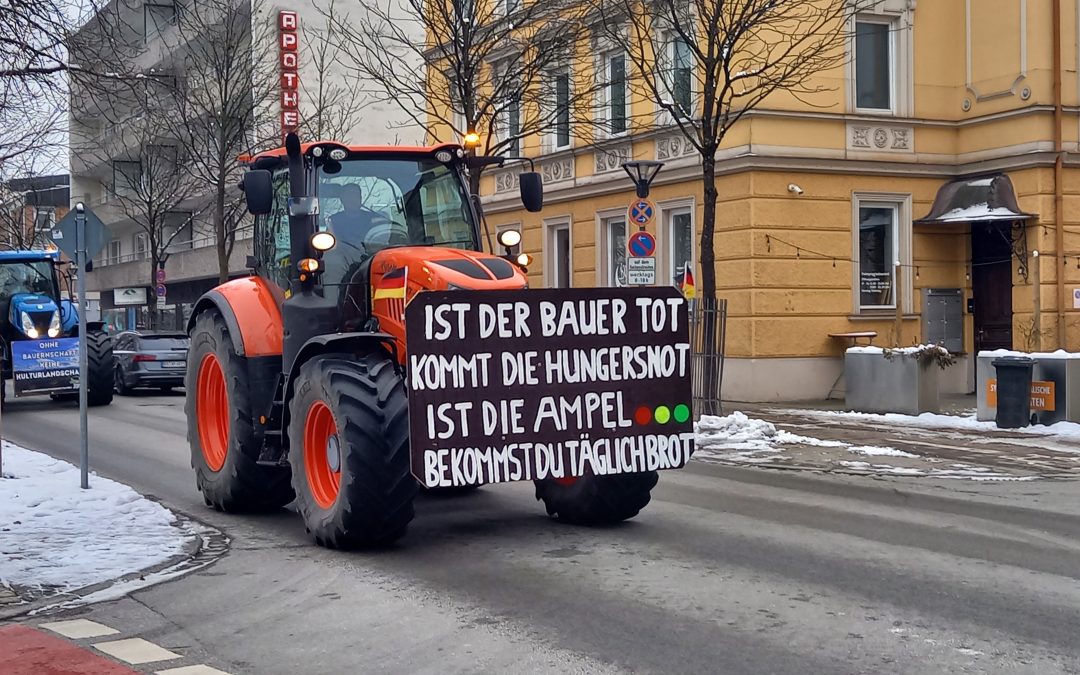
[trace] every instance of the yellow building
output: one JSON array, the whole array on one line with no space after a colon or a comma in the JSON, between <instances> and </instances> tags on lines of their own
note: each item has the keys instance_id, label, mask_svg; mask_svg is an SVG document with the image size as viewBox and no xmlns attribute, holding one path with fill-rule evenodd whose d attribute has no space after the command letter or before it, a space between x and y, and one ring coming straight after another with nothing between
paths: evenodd
<instances>
[{"instance_id":1,"label":"yellow building","mask_svg":"<svg viewBox=\"0 0 1080 675\"><path fill-rule=\"evenodd\" d=\"M725 398L737 400L789 400L826 397L841 373L845 340L829 334L874 331L877 346L909 345L946 338L962 355L947 384L954 391L973 391L975 351L1002 347L1026 350L1080 349L1080 64L1077 3L1044 0L886 0L874 11L861 16L849 45L852 61L820 78L830 89L810 106L778 94L729 131L718 157L719 199L715 242L718 294L729 302ZM620 165L630 158L664 161L650 196L660 211L650 231L657 237L657 283L671 283L685 261L699 268L702 193L700 159L677 131L614 135L600 147L582 142L570 121L569 132L525 140L523 153L537 159L545 184L545 209L536 215L522 210L514 186L515 167L486 173L481 192L492 229L521 229L524 250L536 256L530 272L534 286L591 286L625 283L626 210L634 189ZM895 337L897 284L903 335ZM619 54L596 53L597 68ZM637 112L652 103L634 100L629 103ZM892 271L895 260L901 263L898 285Z\"/></svg>"}]
</instances>

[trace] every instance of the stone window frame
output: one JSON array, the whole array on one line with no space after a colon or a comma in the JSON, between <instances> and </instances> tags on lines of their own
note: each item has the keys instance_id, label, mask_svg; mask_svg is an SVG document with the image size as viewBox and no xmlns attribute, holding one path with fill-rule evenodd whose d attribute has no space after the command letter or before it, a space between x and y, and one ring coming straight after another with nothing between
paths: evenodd
<instances>
[{"instance_id":1,"label":"stone window frame","mask_svg":"<svg viewBox=\"0 0 1080 675\"><path fill-rule=\"evenodd\" d=\"M620 220L624 223L624 230L627 226L626 208L612 208L597 211L595 215L597 245L596 250L596 285L603 287L618 287L613 278L613 272L610 266L610 250L611 246L610 225L614 222ZM626 230L626 234L628 237L630 231Z\"/></svg>"},{"instance_id":2,"label":"stone window frame","mask_svg":"<svg viewBox=\"0 0 1080 675\"><path fill-rule=\"evenodd\" d=\"M849 57L845 66L848 111L856 114L889 117L911 117L914 113L914 50L911 11L906 0L887 0L873 9L859 13L850 19L848 47ZM888 23L891 37L890 92L890 109L859 108L857 104L855 35L856 23Z\"/></svg>"},{"instance_id":3,"label":"stone window frame","mask_svg":"<svg viewBox=\"0 0 1080 675\"><path fill-rule=\"evenodd\" d=\"M574 286L574 233L573 218L569 215L547 217L543 222L543 276L545 288L560 288L551 284L555 278L557 270L554 252L554 242L556 229L567 228L569 240L569 258L566 262L569 271L568 278L570 288Z\"/></svg>"},{"instance_id":4,"label":"stone window frame","mask_svg":"<svg viewBox=\"0 0 1080 675\"><path fill-rule=\"evenodd\" d=\"M913 224L912 220L913 204L913 197L911 193L900 193L857 191L852 193L851 230L851 264L852 316L891 315L895 313L895 304L886 306L862 306L861 299L859 216L861 207L873 205L888 205L896 208L895 234L898 258L902 266L900 295L901 311L905 314L911 314L913 310L914 290L912 262L913 258Z\"/></svg>"}]
</instances>

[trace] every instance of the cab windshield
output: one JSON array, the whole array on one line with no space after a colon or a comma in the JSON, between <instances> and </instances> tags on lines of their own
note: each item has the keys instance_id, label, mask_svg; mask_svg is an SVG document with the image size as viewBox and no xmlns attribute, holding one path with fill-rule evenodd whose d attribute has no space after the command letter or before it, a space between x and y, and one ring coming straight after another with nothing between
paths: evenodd
<instances>
[{"instance_id":1,"label":"cab windshield","mask_svg":"<svg viewBox=\"0 0 1080 675\"><path fill-rule=\"evenodd\" d=\"M47 261L8 261L0 263L0 299L9 300L12 296L22 293L29 293L47 296L56 300L57 295L54 283L52 265Z\"/></svg>"},{"instance_id":2,"label":"cab windshield","mask_svg":"<svg viewBox=\"0 0 1080 675\"><path fill-rule=\"evenodd\" d=\"M319 168L317 191L319 202L318 229L331 231L337 237L337 253L354 260L367 257L384 248L402 246L436 246L478 250L471 214L463 184L454 168L433 159L348 160L341 162L341 170L330 174L324 166Z\"/></svg>"}]
</instances>

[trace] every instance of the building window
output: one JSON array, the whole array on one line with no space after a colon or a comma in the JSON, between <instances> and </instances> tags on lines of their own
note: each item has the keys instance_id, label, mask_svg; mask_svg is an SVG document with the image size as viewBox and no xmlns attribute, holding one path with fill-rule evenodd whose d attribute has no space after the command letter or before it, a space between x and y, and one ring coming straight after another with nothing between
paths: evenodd
<instances>
[{"instance_id":1,"label":"building window","mask_svg":"<svg viewBox=\"0 0 1080 675\"><path fill-rule=\"evenodd\" d=\"M873 309L896 308L896 296L894 272L894 262L900 259L898 226L899 214L899 205L894 203L876 202L860 202L858 208L858 289L860 309Z\"/></svg>"},{"instance_id":2,"label":"building window","mask_svg":"<svg viewBox=\"0 0 1080 675\"><path fill-rule=\"evenodd\" d=\"M166 214L163 227L163 239L169 243L166 249L168 253L192 249L194 243L193 214L184 212L171 212Z\"/></svg>"},{"instance_id":3,"label":"building window","mask_svg":"<svg viewBox=\"0 0 1080 675\"><path fill-rule=\"evenodd\" d=\"M499 9L503 12L505 16L509 16L521 8L521 0L500 0L496 4Z\"/></svg>"},{"instance_id":4,"label":"building window","mask_svg":"<svg viewBox=\"0 0 1080 675\"><path fill-rule=\"evenodd\" d=\"M669 274L672 285L680 286L687 266L692 270L695 264L694 253L694 229L691 209L687 207L665 211Z\"/></svg>"},{"instance_id":5,"label":"building window","mask_svg":"<svg viewBox=\"0 0 1080 675\"><path fill-rule=\"evenodd\" d=\"M175 4L158 4L148 3L144 5L144 36L146 40L150 40L156 37L177 20L177 9Z\"/></svg>"},{"instance_id":6,"label":"building window","mask_svg":"<svg viewBox=\"0 0 1080 675\"><path fill-rule=\"evenodd\" d=\"M141 185L142 171L141 161L113 161L113 179L112 194L121 197L132 197L136 196Z\"/></svg>"},{"instance_id":7,"label":"building window","mask_svg":"<svg viewBox=\"0 0 1080 675\"><path fill-rule=\"evenodd\" d=\"M147 259L149 253L148 236L145 232L134 233L133 239L135 258L137 260Z\"/></svg>"},{"instance_id":8,"label":"building window","mask_svg":"<svg viewBox=\"0 0 1080 675\"><path fill-rule=\"evenodd\" d=\"M106 255L106 263L111 265L113 264L117 264L121 261L122 255L121 240L112 240L108 243Z\"/></svg>"},{"instance_id":9,"label":"building window","mask_svg":"<svg viewBox=\"0 0 1080 675\"><path fill-rule=\"evenodd\" d=\"M605 244L604 272L606 285L616 287L622 287L627 285L627 242L626 221L624 216L620 216L605 218L601 222Z\"/></svg>"},{"instance_id":10,"label":"building window","mask_svg":"<svg viewBox=\"0 0 1080 675\"><path fill-rule=\"evenodd\" d=\"M506 145L500 154L510 157L520 156L521 112L521 104L519 99L511 98L506 103L496 122L496 130L497 138Z\"/></svg>"},{"instance_id":11,"label":"building window","mask_svg":"<svg viewBox=\"0 0 1080 675\"><path fill-rule=\"evenodd\" d=\"M885 22L857 21L855 33L855 73L856 105L858 109L891 111L894 106L893 96L894 84L894 59L893 25Z\"/></svg>"},{"instance_id":12,"label":"building window","mask_svg":"<svg viewBox=\"0 0 1080 675\"><path fill-rule=\"evenodd\" d=\"M35 229L38 231L51 231L54 227L56 223L55 210L51 208L38 208L35 214Z\"/></svg>"},{"instance_id":13,"label":"building window","mask_svg":"<svg viewBox=\"0 0 1080 675\"><path fill-rule=\"evenodd\" d=\"M670 84L672 103L681 114L688 115L692 112L692 87L693 57L688 43L680 36L676 35L671 39L670 46L671 69Z\"/></svg>"},{"instance_id":14,"label":"building window","mask_svg":"<svg viewBox=\"0 0 1080 675\"><path fill-rule=\"evenodd\" d=\"M606 60L607 82L606 89L607 103L606 108L609 133L614 135L626 132L627 128L627 102L625 54L620 53L607 56Z\"/></svg>"},{"instance_id":15,"label":"building window","mask_svg":"<svg viewBox=\"0 0 1080 675\"><path fill-rule=\"evenodd\" d=\"M555 150L569 148L571 143L570 76L568 72L560 72L553 75L554 130L553 139Z\"/></svg>"},{"instance_id":16,"label":"building window","mask_svg":"<svg viewBox=\"0 0 1080 675\"><path fill-rule=\"evenodd\" d=\"M552 288L568 288L572 286L572 261L571 230L569 222L565 222L548 226L547 256L547 287Z\"/></svg>"}]
</instances>

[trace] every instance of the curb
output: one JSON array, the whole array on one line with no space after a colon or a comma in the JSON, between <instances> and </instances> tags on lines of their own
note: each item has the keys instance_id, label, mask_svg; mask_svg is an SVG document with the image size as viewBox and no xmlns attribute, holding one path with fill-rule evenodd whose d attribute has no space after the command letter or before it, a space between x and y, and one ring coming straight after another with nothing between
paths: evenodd
<instances>
[{"instance_id":1,"label":"curb","mask_svg":"<svg viewBox=\"0 0 1080 675\"><path fill-rule=\"evenodd\" d=\"M214 563L228 552L230 540L224 532L181 513L173 512L177 520L176 526L188 536L184 546L185 552L157 565L103 582L13 605L5 605L3 601L6 587L0 586L0 622L26 616L31 616L52 611L61 611L88 604L119 599L133 592L188 575ZM12 591L16 603L19 597Z\"/></svg>"},{"instance_id":2,"label":"curb","mask_svg":"<svg viewBox=\"0 0 1080 675\"><path fill-rule=\"evenodd\" d=\"M841 467L833 467L807 464L762 462L758 463L747 463L711 458L707 459L699 458L700 462L716 465L753 469L761 469L777 471L800 472L823 474L833 474L879 478L924 479L943 480L961 480L969 477L963 476L945 476L925 474L892 474L870 470ZM1055 474L1036 474L1029 476L1017 476L1031 481L1078 481L1078 476L1074 474L1053 473ZM988 479L979 482L989 483L1000 482L1015 482L1014 479Z\"/></svg>"}]
</instances>

